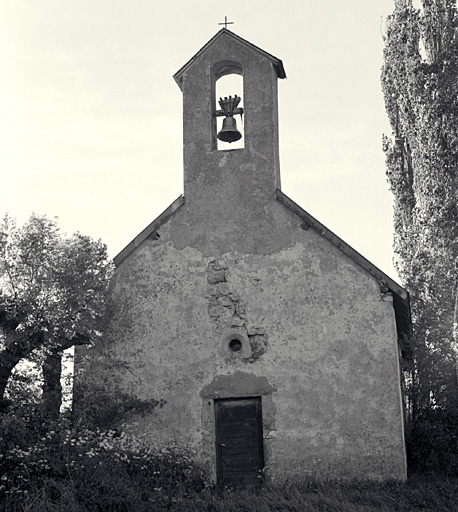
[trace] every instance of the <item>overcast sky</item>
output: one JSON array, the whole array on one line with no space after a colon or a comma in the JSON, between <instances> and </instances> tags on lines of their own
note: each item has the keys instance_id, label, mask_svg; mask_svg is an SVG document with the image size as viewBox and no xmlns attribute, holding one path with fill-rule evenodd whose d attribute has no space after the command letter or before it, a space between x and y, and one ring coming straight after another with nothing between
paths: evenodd
<instances>
[{"instance_id":1,"label":"overcast sky","mask_svg":"<svg viewBox=\"0 0 458 512\"><path fill-rule=\"evenodd\" d=\"M77 231L105 241L112 258L182 193L182 97L172 75L218 32L225 15L234 23L229 29L282 60L288 79L279 81L280 159L283 191L386 273L396 278L392 265L392 196L386 183L384 157L381 148L382 133L390 134L380 86L383 20L393 10L393 0L329 0L325 1L213 0L2 0L0 4L0 215L8 211L22 223L32 211L54 217L68 234Z\"/></svg>"}]
</instances>

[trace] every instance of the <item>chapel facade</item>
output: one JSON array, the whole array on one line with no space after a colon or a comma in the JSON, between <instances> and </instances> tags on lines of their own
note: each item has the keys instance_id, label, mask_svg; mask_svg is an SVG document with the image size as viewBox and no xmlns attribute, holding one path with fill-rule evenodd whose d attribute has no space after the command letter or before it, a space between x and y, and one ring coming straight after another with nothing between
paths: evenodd
<instances>
[{"instance_id":1,"label":"chapel facade","mask_svg":"<svg viewBox=\"0 0 458 512\"><path fill-rule=\"evenodd\" d=\"M149 414L135 418L139 431L152 441L171 439L192 443L217 482L255 485L267 479L309 475L330 478L406 479L406 465L398 340L410 327L408 293L294 202L281 191L279 165L277 83L286 76L282 61L223 27L174 77L183 94L184 192L115 258L116 270L112 285L112 303L106 347L121 363L116 370L123 392L133 397L162 403ZM233 73L243 78L243 101L216 97L216 81ZM240 128L243 148L221 147L218 137L239 139Z\"/></svg>"}]
</instances>

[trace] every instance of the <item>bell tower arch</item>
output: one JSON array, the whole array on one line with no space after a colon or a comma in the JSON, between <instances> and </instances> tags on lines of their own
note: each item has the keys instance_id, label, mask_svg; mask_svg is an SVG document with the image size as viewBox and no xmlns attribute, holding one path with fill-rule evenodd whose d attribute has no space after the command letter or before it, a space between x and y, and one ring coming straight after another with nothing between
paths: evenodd
<instances>
[{"instance_id":1,"label":"bell tower arch","mask_svg":"<svg viewBox=\"0 0 458 512\"><path fill-rule=\"evenodd\" d=\"M243 101L244 97L243 84L243 71L241 63L226 61L215 64L213 72L213 86L212 91L214 95L213 100L214 110L214 127L213 138L214 146L219 150L243 149L245 142L243 124ZM230 116L225 115L229 111Z\"/></svg>"}]
</instances>

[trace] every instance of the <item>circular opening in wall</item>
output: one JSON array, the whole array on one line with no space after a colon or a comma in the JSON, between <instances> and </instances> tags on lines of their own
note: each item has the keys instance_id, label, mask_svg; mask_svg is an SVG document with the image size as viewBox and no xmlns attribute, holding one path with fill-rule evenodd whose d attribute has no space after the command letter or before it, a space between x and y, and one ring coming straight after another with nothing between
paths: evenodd
<instances>
[{"instance_id":1,"label":"circular opening in wall","mask_svg":"<svg viewBox=\"0 0 458 512\"><path fill-rule=\"evenodd\" d=\"M238 339L232 339L229 343L229 347L231 351L236 352L240 351L242 348L242 344L240 340Z\"/></svg>"}]
</instances>

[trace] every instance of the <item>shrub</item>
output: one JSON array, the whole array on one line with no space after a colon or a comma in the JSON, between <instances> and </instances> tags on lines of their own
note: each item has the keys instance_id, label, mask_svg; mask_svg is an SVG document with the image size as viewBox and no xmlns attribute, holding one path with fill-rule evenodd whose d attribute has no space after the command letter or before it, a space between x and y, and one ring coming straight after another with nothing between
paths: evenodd
<instances>
[{"instance_id":1,"label":"shrub","mask_svg":"<svg viewBox=\"0 0 458 512\"><path fill-rule=\"evenodd\" d=\"M458 476L458 410L450 408L448 410L436 409L427 410L413 423L408 425L406 438L409 472L420 473L442 472L449 476Z\"/></svg>"},{"instance_id":2,"label":"shrub","mask_svg":"<svg viewBox=\"0 0 458 512\"><path fill-rule=\"evenodd\" d=\"M126 510L137 504L136 510L149 510L152 503L157 507L166 506L173 496L181 495L189 497L205 488L208 484L207 475L195 461L192 449L174 444L160 445L151 447L137 437L113 430L109 431L73 430L64 423L59 423L28 446L17 441L23 437L26 430L22 430L8 442L3 441L3 455L0 459L0 501L10 511L23 510L21 503L27 498L45 510L43 503L51 510L64 506L66 510ZM7 435L14 426L12 420L3 418L3 434Z\"/></svg>"}]
</instances>

